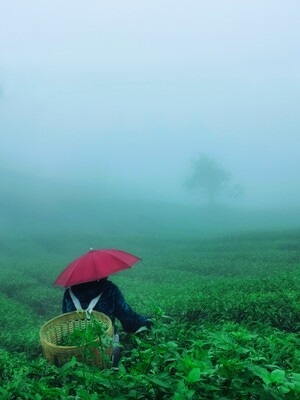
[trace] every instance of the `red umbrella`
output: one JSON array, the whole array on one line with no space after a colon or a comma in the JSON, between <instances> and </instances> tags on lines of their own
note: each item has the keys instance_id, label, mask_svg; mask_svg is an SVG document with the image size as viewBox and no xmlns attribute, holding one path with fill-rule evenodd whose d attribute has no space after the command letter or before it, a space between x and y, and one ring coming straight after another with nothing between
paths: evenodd
<instances>
[{"instance_id":1,"label":"red umbrella","mask_svg":"<svg viewBox=\"0 0 300 400\"><path fill-rule=\"evenodd\" d=\"M113 249L107 249L95 250L91 249L90 251L71 262L59 276L53 284L56 285L66 287L72 286L77 284L89 282L101 279L124 269L129 268L142 259L124 251Z\"/></svg>"}]
</instances>

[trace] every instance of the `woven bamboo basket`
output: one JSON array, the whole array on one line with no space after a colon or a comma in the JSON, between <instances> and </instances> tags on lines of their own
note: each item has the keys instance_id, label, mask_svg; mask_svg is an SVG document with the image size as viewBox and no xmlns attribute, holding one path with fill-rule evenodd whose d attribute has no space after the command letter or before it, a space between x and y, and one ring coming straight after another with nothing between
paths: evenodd
<instances>
[{"instance_id":1,"label":"woven bamboo basket","mask_svg":"<svg viewBox=\"0 0 300 400\"><path fill-rule=\"evenodd\" d=\"M75 356L78 361L98 366L98 367L102 368L106 365L105 361L111 358L112 352L112 346L107 346L102 350L100 347L100 342L99 338L95 339L90 347L84 346L80 347L76 346L68 346L60 345L65 337L76 329L84 330L87 325L91 323L91 319L88 319L85 312L74 311L60 315L50 320L43 325L40 330L40 339L45 358L53 365L60 366L68 362ZM108 316L100 312L94 311L93 310L92 315L95 319L104 323L107 325L107 329L106 334L109 338L113 338L113 328L111 320Z\"/></svg>"}]
</instances>

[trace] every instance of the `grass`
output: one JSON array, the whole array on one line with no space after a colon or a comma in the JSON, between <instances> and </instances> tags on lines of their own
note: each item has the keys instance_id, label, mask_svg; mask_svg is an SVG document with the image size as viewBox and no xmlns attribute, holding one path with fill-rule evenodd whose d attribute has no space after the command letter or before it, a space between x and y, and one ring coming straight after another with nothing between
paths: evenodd
<instances>
[{"instance_id":1,"label":"grass","mask_svg":"<svg viewBox=\"0 0 300 400\"><path fill-rule=\"evenodd\" d=\"M0 276L1 280L0 303L0 364L1 398L6 399L99 399L263 399L296 399L300 397L300 230L241 233L207 238L194 235L150 236L87 234L35 234L24 236L0 236ZM63 368L52 367L43 358L38 339L39 328L42 324L60 313L63 290L52 285L56 277L67 264L90 248L113 247L123 249L143 257L143 262L110 278L119 286L131 306L137 311L151 316L155 321L153 331L130 335L122 333L123 357L118 371L107 370L99 372L74 360Z\"/></svg>"}]
</instances>

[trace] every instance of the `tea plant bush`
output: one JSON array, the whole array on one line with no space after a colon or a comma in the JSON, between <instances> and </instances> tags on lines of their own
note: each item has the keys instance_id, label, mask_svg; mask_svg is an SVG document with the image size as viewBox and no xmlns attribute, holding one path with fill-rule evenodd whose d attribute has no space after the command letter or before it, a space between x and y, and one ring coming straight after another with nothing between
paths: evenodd
<instances>
[{"instance_id":1,"label":"tea plant bush","mask_svg":"<svg viewBox=\"0 0 300 400\"><path fill-rule=\"evenodd\" d=\"M299 231L249 233L206 239L194 235L177 237L113 237L101 235L34 235L24 238L0 237L0 276L1 280L0 301L0 397L4 399L214 399L242 400L300 399L300 301L300 268ZM119 285L128 301L138 311L150 315L155 322L152 331L142 331L134 335L127 335L121 331L122 357L118 370L109 368L102 371L74 360L60 368L51 365L43 358L38 336L39 329L43 323L61 312L62 289L53 287L52 283L67 263L90 247L114 247L133 252L143 258L143 263L110 278ZM21 247L14 246L17 239Z\"/></svg>"}]
</instances>

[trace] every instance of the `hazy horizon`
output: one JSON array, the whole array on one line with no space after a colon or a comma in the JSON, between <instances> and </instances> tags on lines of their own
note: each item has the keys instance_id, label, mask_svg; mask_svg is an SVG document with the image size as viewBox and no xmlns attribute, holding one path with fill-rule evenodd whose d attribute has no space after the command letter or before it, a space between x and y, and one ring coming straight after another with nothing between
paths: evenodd
<instances>
[{"instance_id":1,"label":"hazy horizon","mask_svg":"<svg viewBox=\"0 0 300 400\"><path fill-rule=\"evenodd\" d=\"M300 201L299 173L300 167L300 145L298 101L300 85L299 1L261 1L244 2L234 1L143 1L115 2L91 1L87 4L77 1L29 1L21 3L14 0L9 2L0 1L0 110L1 132L0 166L47 180L96 185L105 184L132 198L176 202L187 204L197 202L182 187L183 180L191 170L191 160L201 153L207 154L218 161L244 189L244 196L231 203L240 206L263 207L296 207Z\"/></svg>"}]
</instances>

